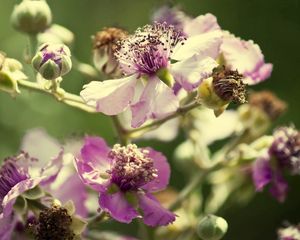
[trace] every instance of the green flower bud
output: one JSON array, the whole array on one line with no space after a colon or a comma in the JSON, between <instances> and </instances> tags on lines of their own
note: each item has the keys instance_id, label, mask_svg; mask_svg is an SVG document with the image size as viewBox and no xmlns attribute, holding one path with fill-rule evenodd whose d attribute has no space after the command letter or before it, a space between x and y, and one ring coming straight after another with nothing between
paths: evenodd
<instances>
[{"instance_id":1,"label":"green flower bud","mask_svg":"<svg viewBox=\"0 0 300 240\"><path fill-rule=\"evenodd\" d=\"M20 4L15 6L11 16L11 21L13 26L16 30L30 34L36 34L45 30L51 25L52 19L52 14L50 9L46 1L42 0L23 0Z\"/></svg>"},{"instance_id":2,"label":"green flower bud","mask_svg":"<svg viewBox=\"0 0 300 240\"><path fill-rule=\"evenodd\" d=\"M199 224L197 230L198 236L203 240L220 240L226 234L228 227L226 220L220 217L213 215L208 215L202 219Z\"/></svg>"},{"instance_id":3,"label":"green flower bud","mask_svg":"<svg viewBox=\"0 0 300 240\"><path fill-rule=\"evenodd\" d=\"M33 67L40 73L42 77L48 80L53 80L58 78L68 73L72 69L71 55L70 51L68 47L62 44L56 44L46 43L41 46L35 56L33 57L32 62Z\"/></svg>"}]
</instances>

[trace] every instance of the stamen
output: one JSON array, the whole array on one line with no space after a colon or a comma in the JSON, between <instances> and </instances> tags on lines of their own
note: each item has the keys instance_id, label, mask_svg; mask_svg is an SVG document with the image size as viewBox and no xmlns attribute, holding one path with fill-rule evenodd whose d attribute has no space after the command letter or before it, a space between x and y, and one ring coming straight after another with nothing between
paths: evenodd
<instances>
[{"instance_id":1,"label":"stamen","mask_svg":"<svg viewBox=\"0 0 300 240\"><path fill-rule=\"evenodd\" d=\"M157 177L157 170L154 166L153 160L148 157L149 151L145 149L140 149L134 144L130 144L123 147L116 143L113 148L109 154L109 156L112 160L112 170L108 172L112 175L112 180L122 191L137 189L142 186L151 181Z\"/></svg>"}]
</instances>

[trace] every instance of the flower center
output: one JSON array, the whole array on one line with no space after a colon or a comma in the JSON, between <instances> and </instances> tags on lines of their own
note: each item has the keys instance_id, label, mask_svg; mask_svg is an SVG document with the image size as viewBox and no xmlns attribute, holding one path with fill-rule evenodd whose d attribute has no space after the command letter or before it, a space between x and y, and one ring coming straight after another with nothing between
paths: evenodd
<instances>
[{"instance_id":1,"label":"flower center","mask_svg":"<svg viewBox=\"0 0 300 240\"><path fill-rule=\"evenodd\" d=\"M145 149L140 149L134 144L130 144L125 147L118 144L116 144L112 149L109 154L109 156L112 160L112 168L109 172L112 177L112 182L116 184L120 189L124 191L131 190L135 190L156 178L157 178L157 170L154 166L153 160L148 157L149 151Z\"/></svg>"},{"instance_id":2,"label":"flower center","mask_svg":"<svg viewBox=\"0 0 300 240\"><path fill-rule=\"evenodd\" d=\"M154 75L159 69L167 67L173 50L177 43L182 42L183 45L184 36L173 27L175 26L169 26L165 23L156 23L152 25L147 25L142 28L139 28L135 33L135 34L128 37L118 43L118 48L115 53L116 56L125 74L130 74L134 73L150 75Z\"/></svg>"},{"instance_id":3,"label":"flower center","mask_svg":"<svg viewBox=\"0 0 300 240\"><path fill-rule=\"evenodd\" d=\"M225 67L220 67L222 68L218 68L214 69L213 74L213 87L216 93L222 100L227 101L232 101L235 103L245 103L246 101L246 90L245 85L242 80L242 75L240 75L237 71L233 71L225 69Z\"/></svg>"},{"instance_id":4,"label":"flower center","mask_svg":"<svg viewBox=\"0 0 300 240\"><path fill-rule=\"evenodd\" d=\"M24 180L28 178L28 175L26 170L20 166L18 166L17 162L18 158L23 156L25 154L21 153L18 157L13 158L13 157L6 159L0 169L0 212L2 212L2 202L4 198L7 194L15 185Z\"/></svg>"},{"instance_id":5,"label":"flower center","mask_svg":"<svg viewBox=\"0 0 300 240\"><path fill-rule=\"evenodd\" d=\"M289 167L294 174L300 174L300 132L296 129L293 127L284 127L277 129L274 134L274 141L270 149L270 154L278 159L280 164L283 166L285 166Z\"/></svg>"}]
</instances>

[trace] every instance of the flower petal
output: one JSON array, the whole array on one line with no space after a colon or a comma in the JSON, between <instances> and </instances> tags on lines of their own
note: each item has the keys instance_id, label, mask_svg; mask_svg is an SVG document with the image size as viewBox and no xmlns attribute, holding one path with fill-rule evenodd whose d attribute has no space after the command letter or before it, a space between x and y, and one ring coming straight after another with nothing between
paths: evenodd
<instances>
[{"instance_id":1,"label":"flower petal","mask_svg":"<svg viewBox=\"0 0 300 240\"><path fill-rule=\"evenodd\" d=\"M107 115L116 115L124 111L126 107L130 104L134 96L135 86L137 82L137 75L131 75L131 76L119 79L114 80L106 80L102 82L97 81L93 81L90 83L84 86L84 88L80 93L81 96L87 104L96 107L97 111L102 112Z\"/></svg>"},{"instance_id":2,"label":"flower petal","mask_svg":"<svg viewBox=\"0 0 300 240\"><path fill-rule=\"evenodd\" d=\"M99 202L101 209L107 212L111 215L111 217L118 221L126 223L130 223L134 218L138 217L138 212L129 204L124 195L125 194L121 192L117 192L113 194L109 194L105 192L101 193L99 198Z\"/></svg>"},{"instance_id":3,"label":"flower petal","mask_svg":"<svg viewBox=\"0 0 300 240\"><path fill-rule=\"evenodd\" d=\"M81 153L80 157L75 159L76 167L79 175L83 182L96 190L104 191L108 180L109 179L102 177L107 174L106 172L110 167L110 162L108 156L110 149L102 138L98 137L86 137L84 145L82 149L81 148Z\"/></svg>"},{"instance_id":4,"label":"flower petal","mask_svg":"<svg viewBox=\"0 0 300 240\"><path fill-rule=\"evenodd\" d=\"M171 173L169 164L165 156L161 153L156 151L151 148L147 148L148 151L149 149L149 155L148 155L154 162L154 166L158 171L157 176L158 174L158 177L144 186L142 188L150 192L160 191L166 188L169 182L170 174Z\"/></svg>"},{"instance_id":5,"label":"flower petal","mask_svg":"<svg viewBox=\"0 0 300 240\"><path fill-rule=\"evenodd\" d=\"M179 101L173 92L171 88L170 88L164 83L156 77L152 77L154 78L150 78L138 102L132 105L131 104L132 117L132 121L131 125L135 128L143 124L147 119L151 119L162 118L170 114L175 112L179 106Z\"/></svg>"},{"instance_id":6,"label":"flower petal","mask_svg":"<svg viewBox=\"0 0 300 240\"><path fill-rule=\"evenodd\" d=\"M218 66L218 63L213 59L209 57L202 58L203 56L196 54L191 57L184 60L171 65L171 71L175 79L185 90L190 91L191 91L197 87L198 87L202 80L209 77L212 73L213 69Z\"/></svg>"},{"instance_id":7,"label":"flower petal","mask_svg":"<svg viewBox=\"0 0 300 240\"><path fill-rule=\"evenodd\" d=\"M162 205L150 194L140 194L139 197L139 205L141 209L143 212L143 217L144 223L148 225L153 227L158 226L164 226L169 224L175 221L176 215L173 213L162 207Z\"/></svg>"},{"instance_id":8,"label":"flower petal","mask_svg":"<svg viewBox=\"0 0 300 240\"><path fill-rule=\"evenodd\" d=\"M272 185L270 189L270 192L274 198L275 197L279 202L283 202L285 200L287 193L288 189L288 185L286 181L280 173L275 173L273 177L273 181Z\"/></svg>"},{"instance_id":9,"label":"flower petal","mask_svg":"<svg viewBox=\"0 0 300 240\"><path fill-rule=\"evenodd\" d=\"M13 214L9 216L2 219L0 219L0 227L1 225L0 232L0 239L3 240L11 240L12 238L12 236L11 236L14 229L17 221L16 217Z\"/></svg>"},{"instance_id":10,"label":"flower petal","mask_svg":"<svg viewBox=\"0 0 300 240\"><path fill-rule=\"evenodd\" d=\"M24 180L20 182L13 187L11 189L6 195L3 199L2 204L3 211L4 212L0 213L0 219L10 216L11 212L12 214L12 209L15 202L16 198L26 191L32 189L38 185L43 179L43 177L38 177L40 178L28 179Z\"/></svg>"},{"instance_id":11,"label":"flower petal","mask_svg":"<svg viewBox=\"0 0 300 240\"><path fill-rule=\"evenodd\" d=\"M260 47L251 40L245 41L239 38L238 38L231 35L224 37L223 42L221 46L221 53L222 51L227 66L233 70L237 70L246 77L245 82L246 83L251 85L256 84L270 77L272 70L273 66L269 63L265 63L263 54L262 53Z\"/></svg>"},{"instance_id":12,"label":"flower petal","mask_svg":"<svg viewBox=\"0 0 300 240\"><path fill-rule=\"evenodd\" d=\"M215 30L217 31L213 31L198 35L190 37L184 42L184 45L178 44L177 44L171 57L172 59L177 60L182 60L191 57L196 54L200 54L201 58L210 57L214 59L216 59L219 53L219 49L222 42L222 39L223 35L221 31Z\"/></svg>"},{"instance_id":13,"label":"flower petal","mask_svg":"<svg viewBox=\"0 0 300 240\"><path fill-rule=\"evenodd\" d=\"M186 23L184 27L184 32L189 36L193 36L211 31L218 30L220 29L220 27L217 22L217 20L215 16L209 13L208 13L204 15L201 15L189 21L186 21Z\"/></svg>"},{"instance_id":14,"label":"flower petal","mask_svg":"<svg viewBox=\"0 0 300 240\"><path fill-rule=\"evenodd\" d=\"M257 191L262 191L265 185L266 185L272 181L273 173L270 164L270 160L267 158L269 157L261 157L255 161L253 166L252 169L253 172L252 173L253 180Z\"/></svg>"}]
</instances>

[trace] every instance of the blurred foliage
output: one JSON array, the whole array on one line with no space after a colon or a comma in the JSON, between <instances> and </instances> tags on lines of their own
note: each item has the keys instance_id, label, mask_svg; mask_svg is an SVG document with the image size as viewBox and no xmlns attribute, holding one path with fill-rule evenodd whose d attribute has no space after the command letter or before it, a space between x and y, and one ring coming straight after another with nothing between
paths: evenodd
<instances>
[{"instance_id":1,"label":"blurred foliage","mask_svg":"<svg viewBox=\"0 0 300 240\"><path fill-rule=\"evenodd\" d=\"M300 114L299 110L300 96L299 92L300 86L298 68L300 53L299 49L300 25L300 0L275 0L271 1L253 0L179 0L174 2L178 3L187 13L195 16L208 12L215 14L222 27L245 39L252 39L260 45L267 61L274 64L274 69L271 79L256 87L256 89L270 89L289 104L288 111L278 124L293 122L299 129L300 125ZM99 134L113 144L114 138L109 118L101 115L91 115L61 104L51 97L23 90L21 95L14 99L0 91L0 158L16 153L22 136L26 130L35 127L43 127L52 135L58 138L63 139L74 134ZM148 23L152 11L165 2L157 0L47 0L54 14L54 21L72 30L76 35L76 41L73 47L73 53L76 57L85 62L91 62L91 35L105 26L120 26L132 31L137 27ZM275 240L276 230L285 219L293 223L300 222L300 194L297 189L300 178L294 177L291 181L291 189L287 201L283 204L279 204L267 194L259 194L249 205L228 206L222 210L221 214L229 222L229 231L224 239L241 239L245 240L264 239ZM10 25L10 14L15 3L20 2L13 0L1 0L0 15L0 49L10 56L21 60L28 43L26 36L14 31ZM68 91L79 93L82 86L87 80L74 71L65 77L63 85ZM171 158L174 145L179 143L178 138L176 141L165 145L157 143L151 143ZM172 179L175 186L180 187L184 185L179 171L174 168ZM26 72L31 77L33 72L27 65Z\"/></svg>"}]
</instances>

